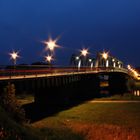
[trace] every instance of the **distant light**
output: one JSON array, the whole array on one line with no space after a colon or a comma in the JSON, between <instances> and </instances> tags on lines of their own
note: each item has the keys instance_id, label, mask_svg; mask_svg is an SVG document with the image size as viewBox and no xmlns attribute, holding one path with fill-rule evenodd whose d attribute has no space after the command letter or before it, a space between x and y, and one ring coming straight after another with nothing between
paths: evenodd
<instances>
[{"instance_id":1,"label":"distant light","mask_svg":"<svg viewBox=\"0 0 140 140\"><path fill-rule=\"evenodd\" d=\"M115 60L116 59L112 59L113 63Z\"/></svg>"},{"instance_id":2,"label":"distant light","mask_svg":"<svg viewBox=\"0 0 140 140\"><path fill-rule=\"evenodd\" d=\"M129 66L128 64L127 67L130 71L131 67L130 64Z\"/></svg>"},{"instance_id":3,"label":"distant light","mask_svg":"<svg viewBox=\"0 0 140 140\"><path fill-rule=\"evenodd\" d=\"M89 62L92 62L92 59L89 59Z\"/></svg>"},{"instance_id":4,"label":"distant light","mask_svg":"<svg viewBox=\"0 0 140 140\"><path fill-rule=\"evenodd\" d=\"M137 79L139 79L139 76L138 78L139 74L139 73L129 65L127 65L128 70L132 72Z\"/></svg>"},{"instance_id":5,"label":"distant light","mask_svg":"<svg viewBox=\"0 0 140 140\"><path fill-rule=\"evenodd\" d=\"M134 90L134 95L137 96L137 92L135 91Z\"/></svg>"},{"instance_id":6,"label":"distant light","mask_svg":"<svg viewBox=\"0 0 140 140\"><path fill-rule=\"evenodd\" d=\"M134 75L137 77L139 75L137 71L134 71Z\"/></svg>"},{"instance_id":7,"label":"distant light","mask_svg":"<svg viewBox=\"0 0 140 140\"><path fill-rule=\"evenodd\" d=\"M138 89L137 92L137 96L140 96L140 91Z\"/></svg>"},{"instance_id":8,"label":"distant light","mask_svg":"<svg viewBox=\"0 0 140 140\"><path fill-rule=\"evenodd\" d=\"M80 51L81 53L81 55L85 56L89 53L88 50L89 49L84 49Z\"/></svg>"},{"instance_id":9,"label":"distant light","mask_svg":"<svg viewBox=\"0 0 140 140\"><path fill-rule=\"evenodd\" d=\"M76 60L79 60L79 58L80 57L76 56Z\"/></svg>"}]
</instances>

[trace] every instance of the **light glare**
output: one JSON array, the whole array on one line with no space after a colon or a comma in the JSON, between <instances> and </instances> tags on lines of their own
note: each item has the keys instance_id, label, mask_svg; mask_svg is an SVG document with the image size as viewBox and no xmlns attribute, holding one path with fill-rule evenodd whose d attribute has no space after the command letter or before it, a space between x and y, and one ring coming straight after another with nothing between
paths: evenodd
<instances>
[{"instance_id":1,"label":"light glare","mask_svg":"<svg viewBox=\"0 0 140 140\"><path fill-rule=\"evenodd\" d=\"M45 60L50 63L53 59L51 55L47 55L49 56L45 56Z\"/></svg>"},{"instance_id":2,"label":"light glare","mask_svg":"<svg viewBox=\"0 0 140 140\"><path fill-rule=\"evenodd\" d=\"M19 56L18 52L12 51L14 52L8 54L11 56L11 59L16 60Z\"/></svg>"},{"instance_id":3,"label":"light glare","mask_svg":"<svg viewBox=\"0 0 140 140\"><path fill-rule=\"evenodd\" d=\"M102 55L103 58L106 59L108 58L108 52L103 52Z\"/></svg>"},{"instance_id":4,"label":"light glare","mask_svg":"<svg viewBox=\"0 0 140 140\"><path fill-rule=\"evenodd\" d=\"M49 51L53 52L55 48L59 47L60 46L56 44L58 39L52 40L52 38L51 38L47 41L42 42L46 45L46 50L51 50Z\"/></svg>"},{"instance_id":5,"label":"light glare","mask_svg":"<svg viewBox=\"0 0 140 140\"><path fill-rule=\"evenodd\" d=\"M80 51L81 53L81 55L85 56L89 53L88 50L89 49L84 49Z\"/></svg>"}]
</instances>

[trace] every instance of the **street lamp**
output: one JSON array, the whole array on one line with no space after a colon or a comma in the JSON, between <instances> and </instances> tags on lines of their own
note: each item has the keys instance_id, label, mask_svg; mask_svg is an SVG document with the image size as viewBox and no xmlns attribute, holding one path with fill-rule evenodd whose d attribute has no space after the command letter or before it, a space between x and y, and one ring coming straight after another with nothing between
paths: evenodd
<instances>
[{"instance_id":1,"label":"street lamp","mask_svg":"<svg viewBox=\"0 0 140 140\"><path fill-rule=\"evenodd\" d=\"M92 59L89 59L89 62L92 62Z\"/></svg>"},{"instance_id":2,"label":"street lamp","mask_svg":"<svg viewBox=\"0 0 140 140\"><path fill-rule=\"evenodd\" d=\"M138 78L139 74L136 70L129 65L127 65L128 70L129 70L133 73L136 78Z\"/></svg>"},{"instance_id":3,"label":"street lamp","mask_svg":"<svg viewBox=\"0 0 140 140\"><path fill-rule=\"evenodd\" d=\"M121 68L121 64L119 60L118 63L118 67Z\"/></svg>"},{"instance_id":4,"label":"street lamp","mask_svg":"<svg viewBox=\"0 0 140 140\"><path fill-rule=\"evenodd\" d=\"M109 67L109 61L107 60L108 58L108 52L104 52L100 55L102 55L102 57L105 61L105 66L108 67Z\"/></svg>"},{"instance_id":5,"label":"street lamp","mask_svg":"<svg viewBox=\"0 0 140 140\"><path fill-rule=\"evenodd\" d=\"M128 70L131 70L131 66L129 65L127 65Z\"/></svg>"},{"instance_id":6,"label":"street lamp","mask_svg":"<svg viewBox=\"0 0 140 140\"><path fill-rule=\"evenodd\" d=\"M19 52L14 51L8 54L12 57L9 57L13 60L13 64L16 65L17 59L17 58L21 57L19 56Z\"/></svg>"},{"instance_id":7,"label":"street lamp","mask_svg":"<svg viewBox=\"0 0 140 140\"><path fill-rule=\"evenodd\" d=\"M87 64L87 57L85 57L89 54L88 49L82 49L81 51L80 49L81 55L82 56L83 56L81 61L83 62L81 62L83 66L86 66Z\"/></svg>"},{"instance_id":8,"label":"street lamp","mask_svg":"<svg viewBox=\"0 0 140 140\"><path fill-rule=\"evenodd\" d=\"M83 49L79 52L81 52L81 56L82 54L85 58L87 55L88 53L89 55L88 49Z\"/></svg>"},{"instance_id":9,"label":"street lamp","mask_svg":"<svg viewBox=\"0 0 140 140\"><path fill-rule=\"evenodd\" d=\"M47 41L42 42L46 45L46 49L45 47L46 50L50 50L50 52L53 52L55 48L59 47L60 46L56 44L58 40L57 37L54 41L52 38L48 38L50 39Z\"/></svg>"},{"instance_id":10,"label":"street lamp","mask_svg":"<svg viewBox=\"0 0 140 140\"><path fill-rule=\"evenodd\" d=\"M114 69L116 67L116 63L114 57L112 60L113 64Z\"/></svg>"},{"instance_id":11,"label":"street lamp","mask_svg":"<svg viewBox=\"0 0 140 140\"><path fill-rule=\"evenodd\" d=\"M45 61L46 61L50 64L53 59L51 55L47 55L46 57L45 55Z\"/></svg>"},{"instance_id":12,"label":"street lamp","mask_svg":"<svg viewBox=\"0 0 140 140\"><path fill-rule=\"evenodd\" d=\"M75 58L75 62L78 68L79 70L81 66L81 60L79 56L76 56Z\"/></svg>"},{"instance_id":13,"label":"street lamp","mask_svg":"<svg viewBox=\"0 0 140 140\"><path fill-rule=\"evenodd\" d=\"M78 60L79 60L79 56L76 56L75 59Z\"/></svg>"},{"instance_id":14,"label":"street lamp","mask_svg":"<svg viewBox=\"0 0 140 140\"><path fill-rule=\"evenodd\" d=\"M108 57L108 52L104 52L101 54L104 59L106 60Z\"/></svg>"},{"instance_id":15,"label":"street lamp","mask_svg":"<svg viewBox=\"0 0 140 140\"><path fill-rule=\"evenodd\" d=\"M93 67L93 63L92 59L89 59L91 70Z\"/></svg>"}]
</instances>

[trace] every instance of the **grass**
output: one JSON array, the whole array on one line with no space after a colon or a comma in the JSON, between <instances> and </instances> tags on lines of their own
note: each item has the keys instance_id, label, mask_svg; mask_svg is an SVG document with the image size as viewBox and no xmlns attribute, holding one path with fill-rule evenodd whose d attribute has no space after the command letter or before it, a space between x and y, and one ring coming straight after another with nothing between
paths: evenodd
<instances>
[{"instance_id":1,"label":"grass","mask_svg":"<svg viewBox=\"0 0 140 140\"><path fill-rule=\"evenodd\" d=\"M35 140L140 140L140 102L134 103L115 103L111 102L109 103L105 103L99 102L101 103L84 102L84 103L63 111L61 110L53 115L42 119L32 123L27 126L22 126L18 124L9 118L7 113L0 107L0 127L2 126L9 136L11 134L10 140L12 140L13 134L17 136L22 140L26 139ZM33 96L24 96L18 97L18 99L22 105L27 104L33 102ZM128 95L125 95L124 97L116 95L116 96L100 99L103 100L128 100ZM1 135L1 129L0 132Z\"/></svg>"},{"instance_id":2,"label":"grass","mask_svg":"<svg viewBox=\"0 0 140 140\"><path fill-rule=\"evenodd\" d=\"M118 95L114 95L110 97L96 98L95 100L103 101L107 101L110 100L108 101L117 100L127 100L125 101L129 100L133 100L140 101L140 96L135 96L132 94L127 94L129 93L122 95L124 96Z\"/></svg>"},{"instance_id":3,"label":"grass","mask_svg":"<svg viewBox=\"0 0 140 140\"><path fill-rule=\"evenodd\" d=\"M70 134L68 133L71 132L75 132L73 133L78 134L83 138L89 140L97 139L102 140L102 139L107 140L111 140L115 138L117 138L114 140L128 140L126 139L133 140L139 140L140 138L140 126L138 125L140 122L140 103L107 103L109 104L103 103L93 103L87 102L83 104L72 108L68 110L60 112L57 114L51 117L45 118L44 119L39 121L32 124L31 125L35 128L40 129L40 131L43 129L45 133L44 134L49 136L49 133L46 133L48 129L49 130L53 130L54 134L52 135L56 135L56 129L57 130L59 130L57 132L61 132L61 133L57 133L57 135L63 133L65 135L61 135L65 137ZM73 140L76 140L76 138L72 137Z\"/></svg>"}]
</instances>

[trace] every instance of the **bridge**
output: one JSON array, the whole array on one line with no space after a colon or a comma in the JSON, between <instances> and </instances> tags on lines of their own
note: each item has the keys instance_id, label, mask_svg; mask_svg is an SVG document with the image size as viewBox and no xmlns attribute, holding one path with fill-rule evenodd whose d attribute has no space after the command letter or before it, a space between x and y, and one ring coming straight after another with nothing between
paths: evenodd
<instances>
[{"instance_id":1,"label":"bridge","mask_svg":"<svg viewBox=\"0 0 140 140\"><path fill-rule=\"evenodd\" d=\"M1 70L0 71L0 81L8 80L25 79L33 78L48 77L53 77L68 75L72 75L85 74L89 73L87 74L97 73L101 73L105 72L103 73L115 72L119 72L128 74L128 70L124 68L115 68L107 67L109 68L99 67L93 68L83 67L79 69L80 68L71 67L67 68L65 67L59 68L55 68L51 67L53 68L34 69L27 70L29 69L21 70L13 69Z\"/></svg>"},{"instance_id":2,"label":"bridge","mask_svg":"<svg viewBox=\"0 0 140 140\"><path fill-rule=\"evenodd\" d=\"M129 75L138 80L139 79L139 75L134 69L133 70L129 64L128 68L125 68L123 62L114 57L110 55L108 55L108 52L104 52L102 53L98 52L95 58L92 58L88 56L86 56L88 52L87 51L86 49L85 49L81 51L82 55L77 54L79 55L74 54L71 56L70 65L70 67L63 67L57 68L59 67L54 67L43 65L25 65L15 66L11 69L6 69L0 70L0 80L19 79L33 78L42 77L58 76L67 75L72 75L90 73L110 72L118 72L125 73ZM14 53L14 65L15 63L15 51Z\"/></svg>"},{"instance_id":3,"label":"bridge","mask_svg":"<svg viewBox=\"0 0 140 140\"><path fill-rule=\"evenodd\" d=\"M3 90L3 87L9 82L14 84L16 88L16 93L26 92L28 93L33 92L35 95L35 101L39 103L45 103L54 104L58 102L61 103L65 102L66 103L74 99L81 99L92 98L100 95L100 90L105 90L109 91L109 94L122 94L126 92L129 92L134 89L134 81L140 80L138 75L134 69L129 66L128 68L125 68L122 62L112 56L105 59L98 54L96 59L74 56L73 54L71 61L71 67L62 67L56 68L58 67L44 66L16 66L11 69L4 69L0 70L0 90Z\"/></svg>"}]
</instances>

